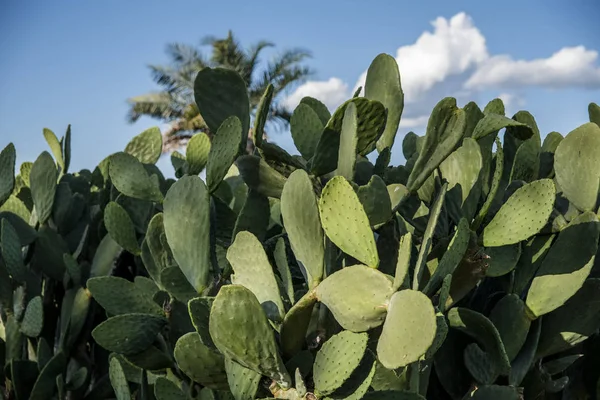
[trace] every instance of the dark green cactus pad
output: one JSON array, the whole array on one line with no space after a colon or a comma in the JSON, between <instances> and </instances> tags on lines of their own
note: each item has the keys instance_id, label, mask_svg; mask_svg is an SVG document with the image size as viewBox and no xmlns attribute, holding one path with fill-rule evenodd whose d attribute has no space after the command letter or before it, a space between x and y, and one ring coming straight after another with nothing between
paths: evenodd
<instances>
[{"instance_id":1,"label":"dark green cactus pad","mask_svg":"<svg viewBox=\"0 0 600 400\"><path fill-rule=\"evenodd\" d=\"M554 166L557 182L566 197L578 208L583 211L594 210L597 202L600 178L600 126L591 122L582 125L569 133L558 145L554 157Z\"/></svg>"},{"instance_id":2,"label":"dark green cactus pad","mask_svg":"<svg viewBox=\"0 0 600 400\"><path fill-rule=\"evenodd\" d=\"M120 192L128 196L139 199L159 202L163 200L163 196L161 192L157 181L150 176L140 161L132 155L122 152L118 152L111 156L109 160L109 174L114 187Z\"/></svg>"},{"instance_id":3,"label":"dark green cactus pad","mask_svg":"<svg viewBox=\"0 0 600 400\"><path fill-rule=\"evenodd\" d=\"M283 238L277 239L275 248L273 252L273 257L280 277L284 292L286 293L289 301L292 306L295 302L295 298L292 274L287 259L286 244Z\"/></svg>"},{"instance_id":4,"label":"dark green cactus pad","mask_svg":"<svg viewBox=\"0 0 600 400\"><path fill-rule=\"evenodd\" d=\"M228 388L224 359L222 355L203 344L199 334L195 332L190 332L180 337L174 349L174 357L179 368L189 377L194 381L212 389L220 390L224 390Z\"/></svg>"},{"instance_id":5,"label":"dark green cactus pad","mask_svg":"<svg viewBox=\"0 0 600 400\"><path fill-rule=\"evenodd\" d=\"M508 386L490 385L485 385L479 387L471 396L466 398L477 400L518 400L522 399L521 395L520 395L515 387Z\"/></svg>"},{"instance_id":6,"label":"dark green cactus pad","mask_svg":"<svg viewBox=\"0 0 600 400\"><path fill-rule=\"evenodd\" d=\"M365 394L362 398L364 400L425 400L425 398L419 394L405 390L383 390L381 391L372 391Z\"/></svg>"},{"instance_id":7,"label":"dark green cactus pad","mask_svg":"<svg viewBox=\"0 0 600 400\"><path fill-rule=\"evenodd\" d=\"M490 277L496 277L505 275L514 270L521 256L521 244L519 243L503 246L486 248L484 251L487 256L489 256L488 267L485 274Z\"/></svg>"},{"instance_id":8,"label":"dark green cactus pad","mask_svg":"<svg viewBox=\"0 0 600 400\"><path fill-rule=\"evenodd\" d=\"M525 304L516 294L508 294L497 303L492 310L489 318L497 329L505 348L508 358L512 361L519 353L527 338L531 323L531 321L528 316Z\"/></svg>"},{"instance_id":9,"label":"dark green cactus pad","mask_svg":"<svg viewBox=\"0 0 600 400\"><path fill-rule=\"evenodd\" d=\"M360 186L357 192L358 197L369 220L370 225L374 227L378 227L388 221L392 216L392 206L388 190L383 179L377 175L373 175L367 185Z\"/></svg>"},{"instance_id":10,"label":"dark green cactus pad","mask_svg":"<svg viewBox=\"0 0 600 400\"><path fill-rule=\"evenodd\" d=\"M167 292L178 300L184 303L197 296L198 292L196 291L182 271L177 265L163 269L160 273L160 281L163 284L164 288Z\"/></svg>"},{"instance_id":11,"label":"dark green cactus pad","mask_svg":"<svg viewBox=\"0 0 600 400\"><path fill-rule=\"evenodd\" d=\"M247 87L242 78L236 71L224 68L212 68L208 67L202 69L196 76L194 84L194 91L195 101L202 117L212 132L217 132L220 127L227 118L234 116L238 118L241 123L243 143L240 143L240 149L245 147L246 138L249 131L250 123L250 110Z\"/></svg>"},{"instance_id":12,"label":"dark green cactus pad","mask_svg":"<svg viewBox=\"0 0 600 400\"><path fill-rule=\"evenodd\" d=\"M541 265L536 274L527 295L526 304L534 316L538 317L554 310L561 306L581 289L593 266L598 246L598 242L600 235L600 219L592 212L586 212L574 219L565 229L560 232L556 241L552 246Z\"/></svg>"},{"instance_id":13,"label":"dark green cactus pad","mask_svg":"<svg viewBox=\"0 0 600 400\"><path fill-rule=\"evenodd\" d=\"M146 313L161 316L165 315L161 307L152 300L152 296L142 290L138 285L123 278L111 276L100 277L92 278L87 281L87 287L96 301L100 304L109 315L115 315L131 313Z\"/></svg>"},{"instance_id":14,"label":"dark green cactus pad","mask_svg":"<svg viewBox=\"0 0 600 400\"><path fill-rule=\"evenodd\" d=\"M400 74L396 60L391 56L387 54L379 54L372 62L367 71L365 86L365 97L369 99L381 102L387 111L387 121L383 132L377 142L377 149L380 153L384 148L392 148L394 143L404 106L404 94L402 90Z\"/></svg>"},{"instance_id":15,"label":"dark green cactus pad","mask_svg":"<svg viewBox=\"0 0 600 400\"><path fill-rule=\"evenodd\" d=\"M281 214L288 236L292 250L297 260L301 265L305 274L308 286L312 289L322 278L324 271L324 235L321 226L316 196L314 193L312 183L307 173L302 170L295 170L288 178L283 188L281 196Z\"/></svg>"},{"instance_id":16,"label":"dark green cactus pad","mask_svg":"<svg viewBox=\"0 0 600 400\"><path fill-rule=\"evenodd\" d=\"M483 350L490 356L500 374L508 374L510 370L510 362L498 331L492 322L483 315L472 310L460 307L456 307L449 310L447 315L449 326L462 332L474 338L479 344L483 346Z\"/></svg>"},{"instance_id":17,"label":"dark green cactus pad","mask_svg":"<svg viewBox=\"0 0 600 400\"><path fill-rule=\"evenodd\" d=\"M90 277L103 276L109 275L112 270L115 258L121 253L122 249L111 237L109 234L106 234L99 244L93 259L90 271Z\"/></svg>"},{"instance_id":18,"label":"dark green cactus pad","mask_svg":"<svg viewBox=\"0 0 600 400\"><path fill-rule=\"evenodd\" d=\"M379 259L374 238L368 218L360 201L349 182L341 176L336 176L328 182L322 192L319 202L319 208L321 223L326 234L333 243L343 251L371 268L378 268Z\"/></svg>"},{"instance_id":19,"label":"dark green cactus pad","mask_svg":"<svg viewBox=\"0 0 600 400\"><path fill-rule=\"evenodd\" d=\"M232 283L238 285L242 285L251 290L261 304L268 318L277 323L281 323L283 319L285 312L278 285L271 265L262 245L255 236L246 231L238 233L233 243L228 249L227 254L227 258L233 269L234 273L231 277Z\"/></svg>"},{"instance_id":20,"label":"dark green cactus pad","mask_svg":"<svg viewBox=\"0 0 600 400\"><path fill-rule=\"evenodd\" d=\"M2 205L12 192L15 184L15 177L14 173L15 171L16 151L13 143L11 141L0 153L0 205Z\"/></svg>"},{"instance_id":21,"label":"dark green cactus pad","mask_svg":"<svg viewBox=\"0 0 600 400\"><path fill-rule=\"evenodd\" d=\"M550 375L555 375L560 373L564 371L571 366L574 362L583 357L583 354L574 354L576 355L571 355L563 357L546 362L542 365L543 370Z\"/></svg>"},{"instance_id":22,"label":"dark green cactus pad","mask_svg":"<svg viewBox=\"0 0 600 400\"><path fill-rule=\"evenodd\" d=\"M392 297L389 304L382 332L377 345L377 355L379 360L386 368L393 369L400 368L417 361L424 356L432 344L436 335L437 325L435 311L430 299L422 293L414 290L407 289L396 293Z\"/></svg>"},{"instance_id":23,"label":"dark green cactus pad","mask_svg":"<svg viewBox=\"0 0 600 400\"><path fill-rule=\"evenodd\" d=\"M464 106L464 110L466 114L466 119L465 138L469 138L472 137L475 128L479 122L485 115L478 106L475 102L471 101Z\"/></svg>"},{"instance_id":24,"label":"dark green cactus pad","mask_svg":"<svg viewBox=\"0 0 600 400\"><path fill-rule=\"evenodd\" d=\"M216 348L209 333L209 324L210 312L214 299L213 297L200 297L192 299L188 302L188 310L193 326L200 335L203 344L212 348Z\"/></svg>"},{"instance_id":25,"label":"dark green cactus pad","mask_svg":"<svg viewBox=\"0 0 600 400\"><path fill-rule=\"evenodd\" d=\"M600 106L597 106L599 105L593 102L589 104L588 109L589 118L590 122L592 122L600 126Z\"/></svg>"},{"instance_id":26,"label":"dark green cactus pad","mask_svg":"<svg viewBox=\"0 0 600 400\"><path fill-rule=\"evenodd\" d=\"M47 226L43 226L38 232L38 237L36 241L36 246L33 258L31 262L33 269L41 271L56 281L62 281L66 270L63 255L69 252L67 245L61 236L53 230Z\"/></svg>"},{"instance_id":27,"label":"dark green cactus pad","mask_svg":"<svg viewBox=\"0 0 600 400\"><path fill-rule=\"evenodd\" d=\"M211 143L210 139L206 133L202 132L193 135L187 144L185 160L187 162L188 174L193 175L198 175L204 169L207 164L211 147Z\"/></svg>"},{"instance_id":28,"label":"dark green cactus pad","mask_svg":"<svg viewBox=\"0 0 600 400\"><path fill-rule=\"evenodd\" d=\"M35 206L37 217L41 224L45 223L52 213L53 204L57 186L58 172L55 164L50 154L44 151L40 155L33 164L30 175L31 193L32 199Z\"/></svg>"},{"instance_id":29,"label":"dark green cactus pad","mask_svg":"<svg viewBox=\"0 0 600 400\"><path fill-rule=\"evenodd\" d=\"M342 176L350 181L353 179L357 153L358 132L357 109L355 103L349 103L345 109L344 115L340 132L340 138L337 169L335 174Z\"/></svg>"},{"instance_id":30,"label":"dark green cactus pad","mask_svg":"<svg viewBox=\"0 0 600 400\"><path fill-rule=\"evenodd\" d=\"M322 395L329 395L341 387L345 381L349 379L354 371L358 368L367 348L368 335L365 333L355 333L348 331L342 331L326 341L316 355L313 370L313 377L315 385L315 389Z\"/></svg>"},{"instance_id":31,"label":"dark green cactus pad","mask_svg":"<svg viewBox=\"0 0 600 400\"><path fill-rule=\"evenodd\" d=\"M313 110L318 116L323 125L327 124L331 117L331 114L328 109L326 105L319 100L310 96L306 96L301 99L300 104L305 104L312 108Z\"/></svg>"},{"instance_id":32,"label":"dark green cactus pad","mask_svg":"<svg viewBox=\"0 0 600 400\"><path fill-rule=\"evenodd\" d=\"M404 156L406 160L410 159L417 151L417 141L419 137L418 135L411 131L404 136L402 144L402 151Z\"/></svg>"},{"instance_id":33,"label":"dark green cactus pad","mask_svg":"<svg viewBox=\"0 0 600 400\"><path fill-rule=\"evenodd\" d=\"M223 121L213 139L208 156L206 167L206 182L209 192L214 192L221 183L239 153L239 144L242 138L247 131L242 131L242 124L239 118L235 116L231 116Z\"/></svg>"},{"instance_id":34,"label":"dark green cactus pad","mask_svg":"<svg viewBox=\"0 0 600 400\"><path fill-rule=\"evenodd\" d=\"M66 355L62 352L58 352L44 367L40 372L30 393L29 400L47 400L49 393L54 393L56 386L56 377L63 372L67 362Z\"/></svg>"},{"instance_id":35,"label":"dark green cactus pad","mask_svg":"<svg viewBox=\"0 0 600 400\"><path fill-rule=\"evenodd\" d=\"M131 400L131 394L128 382L123 368L118 358L114 357L110 360L109 367L109 376L112 387L117 400Z\"/></svg>"},{"instance_id":36,"label":"dark green cactus pad","mask_svg":"<svg viewBox=\"0 0 600 400\"><path fill-rule=\"evenodd\" d=\"M521 146L519 146L514 156L514 159L510 175L509 181L521 180L529 183L537 178L540 166L540 146L534 139L525 141Z\"/></svg>"},{"instance_id":37,"label":"dark green cactus pad","mask_svg":"<svg viewBox=\"0 0 600 400\"><path fill-rule=\"evenodd\" d=\"M483 245L487 247L494 247L512 244L525 240L539 232L547 222L553 209L555 194L555 186L551 179L542 179L527 184L519 188L510 196L483 231Z\"/></svg>"},{"instance_id":38,"label":"dark green cactus pad","mask_svg":"<svg viewBox=\"0 0 600 400\"><path fill-rule=\"evenodd\" d=\"M479 385L493 384L498 377L498 371L491 357L480 348L477 343L470 343L464 350L464 362L465 366L471 375Z\"/></svg>"},{"instance_id":39,"label":"dark green cactus pad","mask_svg":"<svg viewBox=\"0 0 600 400\"><path fill-rule=\"evenodd\" d=\"M239 212L232 234L232 238L235 238L238 233L243 231L247 231L255 235L261 242L264 241L268 228L271 209L270 208L269 199L254 190L250 189L246 197L243 208Z\"/></svg>"},{"instance_id":40,"label":"dark green cactus pad","mask_svg":"<svg viewBox=\"0 0 600 400\"><path fill-rule=\"evenodd\" d=\"M295 146L303 157L308 160L311 159L314 154L325 125L327 121L323 121L319 118L319 114L309 105L301 102L293 111L290 121L290 130Z\"/></svg>"},{"instance_id":41,"label":"dark green cactus pad","mask_svg":"<svg viewBox=\"0 0 600 400\"><path fill-rule=\"evenodd\" d=\"M54 132L47 128L43 128L43 135L46 140L55 159L62 173L64 174L64 164L62 148L61 144Z\"/></svg>"},{"instance_id":42,"label":"dark green cactus pad","mask_svg":"<svg viewBox=\"0 0 600 400\"><path fill-rule=\"evenodd\" d=\"M43 367L39 369L34 361L26 360L12 359L3 365L6 372L6 379L10 378L14 393L14 397L18 400L22 400L29 399L31 389L35 382L38 376L40 371ZM1 362L4 363L4 358L2 354Z\"/></svg>"},{"instance_id":43,"label":"dark green cactus pad","mask_svg":"<svg viewBox=\"0 0 600 400\"><path fill-rule=\"evenodd\" d=\"M214 343L223 355L244 366L269 377L286 387L291 387L291 379L279 354L272 329L264 312L255 295L248 289L240 285L227 285L221 288L214 301L210 316L209 331Z\"/></svg>"},{"instance_id":44,"label":"dark green cactus pad","mask_svg":"<svg viewBox=\"0 0 600 400\"><path fill-rule=\"evenodd\" d=\"M462 218L459 223L446 251L437 266L423 290L426 295L431 296L435 294L440 287L444 278L448 275L453 273L460 263L464 256L467 250L471 233L466 219Z\"/></svg>"},{"instance_id":45,"label":"dark green cactus pad","mask_svg":"<svg viewBox=\"0 0 600 400\"><path fill-rule=\"evenodd\" d=\"M184 155L176 150L171 153L170 160L175 172L175 177L179 178L188 173L189 166Z\"/></svg>"},{"instance_id":46,"label":"dark green cactus pad","mask_svg":"<svg viewBox=\"0 0 600 400\"><path fill-rule=\"evenodd\" d=\"M281 328L280 337L281 345L284 357L289 358L301 351L306 341L306 335L313 313L313 309L317 299L315 290L311 290L302 297L285 315Z\"/></svg>"},{"instance_id":47,"label":"dark green cactus pad","mask_svg":"<svg viewBox=\"0 0 600 400\"><path fill-rule=\"evenodd\" d=\"M442 346L448 334L449 329L446 320L445 315L441 312L436 312L436 332L435 337L432 344L429 348L425 354L424 359L431 361L434 357L436 353Z\"/></svg>"},{"instance_id":48,"label":"dark green cactus pad","mask_svg":"<svg viewBox=\"0 0 600 400\"><path fill-rule=\"evenodd\" d=\"M249 188L253 189L267 197L280 198L286 179L286 178L270 166L261 157L250 155L245 155L237 158L235 164L239 170L244 182Z\"/></svg>"},{"instance_id":49,"label":"dark green cactus pad","mask_svg":"<svg viewBox=\"0 0 600 400\"><path fill-rule=\"evenodd\" d=\"M225 358L225 369L227 376L228 387L232 394L235 400L252 400L256 398L256 396L262 376L258 373L239 364L232 360Z\"/></svg>"},{"instance_id":50,"label":"dark green cactus pad","mask_svg":"<svg viewBox=\"0 0 600 400\"><path fill-rule=\"evenodd\" d=\"M210 266L210 203L208 190L203 181L197 176L185 176L172 185L165 197L163 208L163 220L166 237L179 267L195 290L200 294L208 285Z\"/></svg>"},{"instance_id":51,"label":"dark green cactus pad","mask_svg":"<svg viewBox=\"0 0 600 400\"><path fill-rule=\"evenodd\" d=\"M393 290L395 291L402 287L407 286L407 280L409 273L412 248L412 235L409 231L401 237L399 242L398 249L398 255L394 277L393 286Z\"/></svg>"},{"instance_id":52,"label":"dark green cactus pad","mask_svg":"<svg viewBox=\"0 0 600 400\"><path fill-rule=\"evenodd\" d=\"M256 110L256 116L254 120L254 125L252 131L252 138L253 142L256 147L261 148L263 143L264 127L268 119L271 108L271 104L274 94L274 89L273 84L269 83L266 88L261 98Z\"/></svg>"},{"instance_id":53,"label":"dark green cactus pad","mask_svg":"<svg viewBox=\"0 0 600 400\"><path fill-rule=\"evenodd\" d=\"M159 159L162 153L163 141L162 135L160 129L157 127L152 127L147 129L133 138L127 145L124 151L129 154L137 158L141 163L148 164L155 164Z\"/></svg>"},{"instance_id":54,"label":"dark green cactus pad","mask_svg":"<svg viewBox=\"0 0 600 400\"><path fill-rule=\"evenodd\" d=\"M104 212L104 223L107 230L115 242L128 251L135 255L139 255L141 251L136 235L135 228L132 221L127 212L122 206L115 202L111 202L106 205Z\"/></svg>"},{"instance_id":55,"label":"dark green cactus pad","mask_svg":"<svg viewBox=\"0 0 600 400\"><path fill-rule=\"evenodd\" d=\"M133 355L141 352L145 350L153 343L161 329L167 324L167 320L163 317L151 314L133 313L128 314L123 314L112 317L98 325L92 332L92 336L99 345L110 351L126 355Z\"/></svg>"},{"instance_id":56,"label":"dark green cactus pad","mask_svg":"<svg viewBox=\"0 0 600 400\"><path fill-rule=\"evenodd\" d=\"M533 321L532 322L526 340L518 354L511 363L511 369L508 377L510 386L519 386L529 371L534 361L542 326L542 319L538 319Z\"/></svg>"},{"instance_id":57,"label":"dark green cactus pad","mask_svg":"<svg viewBox=\"0 0 600 400\"><path fill-rule=\"evenodd\" d=\"M448 97L440 101L435 107L429 119L424 143L422 149L408 178L407 186L411 192L416 192L439 165L453 152L463 136L466 125L466 115L464 111L456 106L456 99Z\"/></svg>"},{"instance_id":58,"label":"dark green cactus pad","mask_svg":"<svg viewBox=\"0 0 600 400\"><path fill-rule=\"evenodd\" d=\"M38 337L42 331L44 319L44 312L42 303L42 299L39 295L30 300L25 311L23 318L21 322L21 332L27 336L33 338Z\"/></svg>"},{"instance_id":59,"label":"dark green cactus pad","mask_svg":"<svg viewBox=\"0 0 600 400\"><path fill-rule=\"evenodd\" d=\"M162 377L158 377L154 385L154 395L157 400L186 400L188 399L186 395L182 390L176 383L169 379L161 376Z\"/></svg>"},{"instance_id":60,"label":"dark green cactus pad","mask_svg":"<svg viewBox=\"0 0 600 400\"><path fill-rule=\"evenodd\" d=\"M381 325L385 319L387 305L394 291L392 283L388 277L377 270L361 265L355 265L343 269L334 273L321 282L316 288L318 300L327 306L339 324L345 329L357 332L363 332Z\"/></svg>"},{"instance_id":61,"label":"dark green cactus pad","mask_svg":"<svg viewBox=\"0 0 600 400\"><path fill-rule=\"evenodd\" d=\"M171 356L153 345L140 353L127 356L126 360L135 366L151 371L162 370L166 368L171 368L173 365L173 361Z\"/></svg>"},{"instance_id":62,"label":"dark green cactus pad","mask_svg":"<svg viewBox=\"0 0 600 400\"><path fill-rule=\"evenodd\" d=\"M462 194L460 207L462 207L479 178L483 163L480 148L477 142L473 139L469 138L465 138L461 147L449 155L440 165L442 178L448 181L448 191L456 186L460 186L460 190Z\"/></svg>"},{"instance_id":63,"label":"dark green cactus pad","mask_svg":"<svg viewBox=\"0 0 600 400\"><path fill-rule=\"evenodd\" d=\"M533 278L551 247L556 235L552 234L553 235L545 235L535 236L531 239L522 245L522 253L514 270L514 279L513 292L517 294L522 294L525 289L528 288Z\"/></svg>"},{"instance_id":64,"label":"dark green cactus pad","mask_svg":"<svg viewBox=\"0 0 600 400\"><path fill-rule=\"evenodd\" d=\"M474 140L479 140L492 133L497 132L501 129L511 127L511 133L517 138L521 140L529 139L534 133L531 127L526 124L511 118L506 117L493 111L489 112L484 112L485 116L479 121L474 129L472 136Z\"/></svg>"},{"instance_id":65,"label":"dark green cactus pad","mask_svg":"<svg viewBox=\"0 0 600 400\"><path fill-rule=\"evenodd\" d=\"M4 267L10 276L16 281L20 283L25 283L28 273L28 271L24 265L20 239L17 232L10 222L6 219L2 219L0 222L0 253L4 262Z\"/></svg>"},{"instance_id":66,"label":"dark green cactus pad","mask_svg":"<svg viewBox=\"0 0 600 400\"><path fill-rule=\"evenodd\" d=\"M559 132L554 131L549 133L544 139L541 150L540 157L540 163L539 178L550 178L554 177L555 173L554 168L554 160L556 149L559 144L564 138Z\"/></svg>"}]
</instances>

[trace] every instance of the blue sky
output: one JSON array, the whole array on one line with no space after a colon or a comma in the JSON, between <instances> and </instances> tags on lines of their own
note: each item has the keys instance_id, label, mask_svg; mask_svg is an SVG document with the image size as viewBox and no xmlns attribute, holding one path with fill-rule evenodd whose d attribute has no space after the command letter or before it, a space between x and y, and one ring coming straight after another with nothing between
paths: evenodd
<instances>
[{"instance_id":1,"label":"blue sky","mask_svg":"<svg viewBox=\"0 0 600 400\"><path fill-rule=\"evenodd\" d=\"M307 63L317 71L312 79L283 100L292 107L306 94L320 98L332 109L348 98L375 55L384 51L398 58L407 102L398 141L409 129L423 135L428 111L444 96L457 97L460 106L473 99L483 107L487 101L499 96L506 99L509 113L525 108L536 117L543 136L554 129L564 135L587 120L587 106L590 101L600 102L600 36L598 26L600 3L596 0L542 0L492 2L474 1L434 1L422 2L337 0L327 1L261 1L255 2L147 1L3 0L0 6L0 148L12 141L17 148L18 162L32 161L47 147L41 131L46 126L62 136L68 124L72 124L73 140L72 169L92 168L106 155L123 149L132 136L160 122L145 118L132 125L126 122L127 98L156 89L146 65L166 63L165 45L170 42L198 43L205 35L224 36L230 28L246 45L264 39L276 42L276 50L298 46L311 50L313 57ZM291 139L288 132L272 135L271 140L291 150ZM158 163L168 175L172 175L168 156ZM398 145L393 162L402 161Z\"/></svg>"}]
</instances>

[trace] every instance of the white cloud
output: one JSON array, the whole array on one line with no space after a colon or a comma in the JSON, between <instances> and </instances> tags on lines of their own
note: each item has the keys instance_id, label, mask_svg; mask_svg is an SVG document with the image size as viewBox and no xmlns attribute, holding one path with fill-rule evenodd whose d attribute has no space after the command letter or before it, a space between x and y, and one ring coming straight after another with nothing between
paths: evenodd
<instances>
[{"instance_id":1,"label":"white cloud","mask_svg":"<svg viewBox=\"0 0 600 400\"><path fill-rule=\"evenodd\" d=\"M520 86L540 86L548 88L579 87L596 88L600 87L600 67L595 65L598 58L598 51L588 50L583 46L563 48L547 58L531 60L513 60L509 55L501 55L492 57L485 61L465 83L465 87L473 89L479 89L499 87L504 88L510 88Z\"/></svg>"},{"instance_id":2,"label":"white cloud","mask_svg":"<svg viewBox=\"0 0 600 400\"><path fill-rule=\"evenodd\" d=\"M301 85L289 96L283 100L283 105L291 109L295 108L300 102L302 98L308 96L316 98L323 102L329 109L333 110L338 107L341 103L348 99L348 85L338 78L333 77L326 81L309 81Z\"/></svg>"},{"instance_id":3,"label":"white cloud","mask_svg":"<svg viewBox=\"0 0 600 400\"><path fill-rule=\"evenodd\" d=\"M535 86L547 88L579 87L600 88L600 67L598 63L598 52L581 46L563 48L546 58L530 60L516 60L508 55L489 55L485 37L466 13L461 12L448 19L440 17L431 22L433 29L422 33L415 42L398 48L395 57L399 67L405 98L405 107L400 126L406 128L426 127L428 114L439 100L448 96L456 97L460 105L477 98L478 92L491 89L499 91L507 109L511 110L524 104L522 96L516 88L522 89L528 86ZM304 96L312 96L324 102L330 109L334 109L350 97L359 86L364 86L366 71L361 74L351 92L348 84L334 77L326 81L310 81L301 86L285 100L285 104L291 108L295 107Z\"/></svg>"}]
</instances>

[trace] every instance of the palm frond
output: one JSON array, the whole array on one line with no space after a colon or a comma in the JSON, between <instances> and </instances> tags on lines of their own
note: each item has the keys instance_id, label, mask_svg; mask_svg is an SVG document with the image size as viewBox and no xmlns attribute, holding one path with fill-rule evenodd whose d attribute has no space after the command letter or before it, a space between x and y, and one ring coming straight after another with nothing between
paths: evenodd
<instances>
[{"instance_id":1,"label":"palm frond","mask_svg":"<svg viewBox=\"0 0 600 400\"><path fill-rule=\"evenodd\" d=\"M127 117L129 122L133 123L143 116L148 116L152 118L160 119L169 121L181 117L182 113L182 105L175 100L169 93L162 92L158 93L151 93L127 99L130 107Z\"/></svg>"},{"instance_id":2,"label":"palm frond","mask_svg":"<svg viewBox=\"0 0 600 400\"><path fill-rule=\"evenodd\" d=\"M246 55L246 61L244 67L243 65L242 78L248 83L250 83L254 72L259 61L259 56L261 52L265 49L269 47L274 47L274 44L271 42L265 41L261 41L249 48Z\"/></svg>"}]
</instances>

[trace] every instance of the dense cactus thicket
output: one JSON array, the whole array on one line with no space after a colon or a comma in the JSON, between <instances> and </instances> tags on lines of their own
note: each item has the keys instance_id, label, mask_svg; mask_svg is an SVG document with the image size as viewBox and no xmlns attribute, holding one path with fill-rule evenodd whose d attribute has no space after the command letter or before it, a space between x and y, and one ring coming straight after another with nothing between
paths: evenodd
<instances>
[{"instance_id":1,"label":"dense cactus thicket","mask_svg":"<svg viewBox=\"0 0 600 400\"><path fill-rule=\"evenodd\" d=\"M365 87L332 113L318 100L306 96L292 113L291 132L298 154L291 154L264 139L262 134L273 93L270 86L251 120L247 90L241 77L233 70L205 68L195 80L195 101L214 138L198 133L190 141L184 154L174 153L172 160L177 180L166 179L155 165L162 152L162 137L157 127L139 134L121 151L107 157L93 170L70 171L70 127L60 140L47 128L43 132L51 151L15 168L15 147L9 143L0 154L0 399L71 399L246 400L258 398L304 399L595 399L600 393L600 275L599 246L600 106L589 104L590 121L563 135L551 131L543 141L533 116L524 110L508 118L499 98L481 108L472 102L459 109L454 98L444 98L433 108L424 136L408 133L401 142L406 165L389 165L404 103L398 66L393 58L382 53L369 66ZM247 132L253 132L255 152L246 155Z\"/></svg>"}]
</instances>

